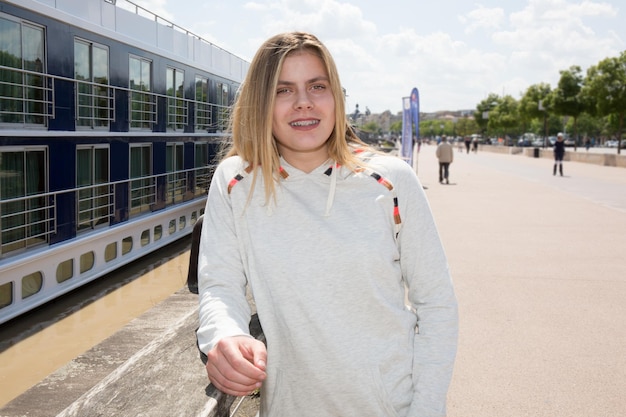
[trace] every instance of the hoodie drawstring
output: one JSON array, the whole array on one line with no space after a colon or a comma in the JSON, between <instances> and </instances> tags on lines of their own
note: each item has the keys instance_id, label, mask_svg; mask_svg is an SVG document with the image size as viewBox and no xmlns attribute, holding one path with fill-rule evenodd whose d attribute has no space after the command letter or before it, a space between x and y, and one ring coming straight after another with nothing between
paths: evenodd
<instances>
[{"instance_id":1,"label":"hoodie drawstring","mask_svg":"<svg viewBox=\"0 0 626 417\"><path fill-rule=\"evenodd\" d=\"M334 162L334 166L329 167L330 173L330 185L329 189L324 217L329 217L331 208L333 204L336 191L338 164Z\"/></svg>"}]
</instances>

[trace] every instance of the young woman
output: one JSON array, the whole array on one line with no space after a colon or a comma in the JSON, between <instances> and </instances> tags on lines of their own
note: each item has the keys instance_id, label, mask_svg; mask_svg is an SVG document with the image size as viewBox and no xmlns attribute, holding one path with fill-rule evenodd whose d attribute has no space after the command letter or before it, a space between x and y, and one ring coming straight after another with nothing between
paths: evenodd
<instances>
[{"instance_id":1,"label":"young woman","mask_svg":"<svg viewBox=\"0 0 626 417\"><path fill-rule=\"evenodd\" d=\"M283 417L445 416L446 394L451 378L457 343L457 305L444 251L422 187L410 166L398 158L375 153L360 141L347 123L343 94L336 66L326 47L314 35L299 32L276 35L265 42L254 57L233 109L231 147L214 174L204 215L199 260L200 324L198 331L199 348L208 356L206 368L210 380L217 388L231 395L243 395L261 387L260 417ZM250 337L248 331L251 310L245 295L247 285L251 289L268 346Z\"/></svg>"}]
</instances>

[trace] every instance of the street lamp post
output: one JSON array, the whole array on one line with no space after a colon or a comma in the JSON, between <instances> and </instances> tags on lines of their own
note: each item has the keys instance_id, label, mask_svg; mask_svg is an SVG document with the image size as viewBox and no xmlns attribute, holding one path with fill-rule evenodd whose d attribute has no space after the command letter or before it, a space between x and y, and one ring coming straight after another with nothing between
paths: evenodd
<instances>
[{"instance_id":1,"label":"street lamp post","mask_svg":"<svg viewBox=\"0 0 626 417\"><path fill-rule=\"evenodd\" d=\"M538 109L539 111L543 111L544 117L544 146L542 147L546 148L547 146L547 111L545 107L543 105L543 100L539 100L538 105Z\"/></svg>"}]
</instances>

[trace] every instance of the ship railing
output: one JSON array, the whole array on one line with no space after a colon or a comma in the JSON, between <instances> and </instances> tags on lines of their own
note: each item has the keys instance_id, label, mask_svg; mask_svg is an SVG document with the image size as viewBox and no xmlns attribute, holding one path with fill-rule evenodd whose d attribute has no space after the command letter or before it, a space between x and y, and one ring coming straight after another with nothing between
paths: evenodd
<instances>
[{"instance_id":1,"label":"ship railing","mask_svg":"<svg viewBox=\"0 0 626 417\"><path fill-rule=\"evenodd\" d=\"M116 204L115 187L122 185L128 185L131 201L131 215L154 210L157 196L157 184L163 181L167 182L167 200L164 206L171 206L184 201L205 196L215 165L209 165L190 169L123 180L78 187L59 191L38 193L33 195L4 199L0 200L0 256L4 256L11 252L17 253L22 250L50 242L51 238L57 231L60 197L74 193L76 201L76 227L78 232L110 224L113 220ZM138 186L133 188L132 183L137 182ZM198 191L193 192L192 188Z\"/></svg>"},{"instance_id":2,"label":"ship railing","mask_svg":"<svg viewBox=\"0 0 626 417\"><path fill-rule=\"evenodd\" d=\"M167 177L168 186L167 187L168 192L168 196L167 200L174 203L179 202L184 200L186 192L188 188L188 176L186 172L177 171L177 172L168 174Z\"/></svg>"},{"instance_id":3,"label":"ship railing","mask_svg":"<svg viewBox=\"0 0 626 417\"><path fill-rule=\"evenodd\" d=\"M115 99L114 88L106 83L100 82L92 82L84 80L74 80L75 84L75 102L77 127L87 127L96 128L109 126L114 120Z\"/></svg>"},{"instance_id":4,"label":"ship railing","mask_svg":"<svg viewBox=\"0 0 626 417\"><path fill-rule=\"evenodd\" d=\"M147 18L157 23L171 28L186 35L212 47L222 51L232 56L237 56L232 53L185 28L176 24L169 20L129 0L102 0L105 2L116 6L140 16Z\"/></svg>"},{"instance_id":5,"label":"ship railing","mask_svg":"<svg viewBox=\"0 0 626 417\"><path fill-rule=\"evenodd\" d=\"M0 124L11 123L17 123L25 125L42 125L55 116L53 76L41 72L0 65Z\"/></svg>"},{"instance_id":6,"label":"ship railing","mask_svg":"<svg viewBox=\"0 0 626 417\"><path fill-rule=\"evenodd\" d=\"M74 87L74 101L76 126L76 130L87 129L108 130L114 121L129 119L131 130L150 130L158 123L159 103L167 103L166 115L167 119L166 128L173 131L184 131L190 120L190 115L195 115L193 126L196 132L221 131L225 129L230 113L230 106L147 91L146 87L130 88L110 85L106 79L95 82L75 79L0 65L0 124L4 126L47 127L50 119L54 119L56 106L55 89L56 83L72 83ZM128 97L128 116L116 112L116 98Z\"/></svg>"},{"instance_id":7,"label":"ship railing","mask_svg":"<svg viewBox=\"0 0 626 417\"><path fill-rule=\"evenodd\" d=\"M157 185L156 180L157 176L153 175L143 176L132 178L130 181L130 209L131 215L140 213L150 211L153 206L156 202L157 190Z\"/></svg>"},{"instance_id":8,"label":"ship railing","mask_svg":"<svg viewBox=\"0 0 626 417\"><path fill-rule=\"evenodd\" d=\"M115 204L114 195L114 186L111 184L98 184L89 186L82 186L77 189L78 196L77 201L78 222L77 226L79 230L92 229L99 225L105 224L109 224L111 216L114 210Z\"/></svg>"},{"instance_id":9,"label":"ship railing","mask_svg":"<svg viewBox=\"0 0 626 417\"><path fill-rule=\"evenodd\" d=\"M0 200L0 229L1 233L0 254L32 247L48 241L49 235L56 232L56 218L57 200L58 193L41 193L34 195Z\"/></svg>"}]
</instances>

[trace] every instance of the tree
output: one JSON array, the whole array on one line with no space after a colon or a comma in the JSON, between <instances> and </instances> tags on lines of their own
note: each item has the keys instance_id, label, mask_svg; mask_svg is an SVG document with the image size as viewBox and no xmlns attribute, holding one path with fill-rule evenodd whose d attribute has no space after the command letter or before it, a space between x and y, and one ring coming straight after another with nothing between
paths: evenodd
<instances>
[{"instance_id":1,"label":"tree","mask_svg":"<svg viewBox=\"0 0 626 417\"><path fill-rule=\"evenodd\" d=\"M577 121L579 116L585 109L585 102L581 94L583 83L582 69L578 66L572 66L567 70L560 71L561 76L558 83L558 87L552 92L550 105L555 112L562 116L571 116L574 120L574 139L575 147L578 143L578 138Z\"/></svg>"},{"instance_id":2,"label":"tree","mask_svg":"<svg viewBox=\"0 0 626 417\"><path fill-rule=\"evenodd\" d=\"M402 131L402 120L399 120L392 122L389 129L390 131L390 133L400 135Z\"/></svg>"},{"instance_id":3,"label":"tree","mask_svg":"<svg viewBox=\"0 0 626 417\"><path fill-rule=\"evenodd\" d=\"M478 133L479 129L478 125L474 119L467 117L462 118L458 119L455 125L455 130L458 135L463 137L468 136L473 133Z\"/></svg>"},{"instance_id":4,"label":"tree","mask_svg":"<svg viewBox=\"0 0 626 417\"><path fill-rule=\"evenodd\" d=\"M579 134L590 139L593 138L597 138L601 134L603 126L603 120L597 118L592 116L588 112L584 112L579 115L576 124ZM567 130L574 130L574 122L573 118L568 121Z\"/></svg>"},{"instance_id":5,"label":"tree","mask_svg":"<svg viewBox=\"0 0 626 417\"><path fill-rule=\"evenodd\" d=\"M507 95L502 98L497 106L489 113L488 126L490 130L499 131L505 136L509 134L518 134L520 125L518 108L519 104L512 96Z\"/></svg>"},{"instance_id":6,"label":"tree","mask_svg":"<svg viewBox=\"0 0 626 417\"><path fill-rule=\"evenodd\" d=\"M476 112L474 114L474 118L484 137L485 136L489 125L489 113L500 103L501 99L497 94L490 93L488 97L480 102L477 106Z\"/></svg>"},{"instance_id":7,"label":"tree","mask_svg":"<svg viewBox=\"0 0 626 417\"><path fill-rule=\"evenodd\" d=\"M621 154L621 146L624 115L626 112L626 50L617 57L607 58L599 62L598 65L590 67L587 71L587 76L583 88L583 94L595 101L594 110L601 116L606 116L615 115L618 121L617 134L618 144L616 153Z\"/></svg>"},{"instance_id":8,"label":"tree","mask_svg":"<svg viewBox=\"0 0 626 417\"><path fill-rule=\"evenodd\" d=\"M532 125L532 121L536 119L541 120L543 128L542 127L539 131L544 138L544 146L546 145L547 139L547 122L549 102L548 99L551 93L551 88L549 84L545 83L541 83L530 86L519 101L519 110L520 118L524 126L524 131L527 131L527 126Z\"/></svg>"},{"instance_id":9,"label":"tree","mask_svg":"<svg viewBox=\"0 0 626 417\"><path fill-rule=\"evenodd\" d=\"M375 122L374 121L370 121L370 122L365 123L361 128L363 131L371 133L377 135L381 135L382 131L381 127Z\"/></svg>"}]
</instances>

